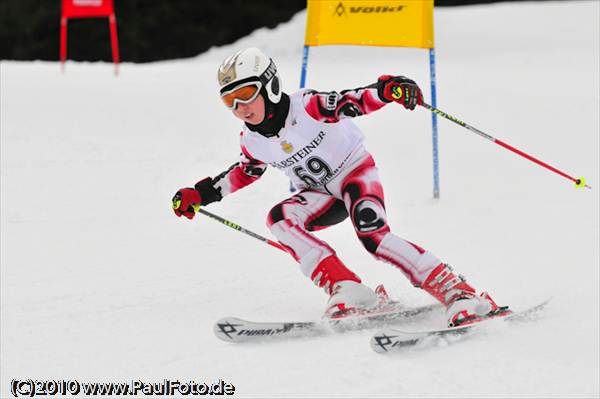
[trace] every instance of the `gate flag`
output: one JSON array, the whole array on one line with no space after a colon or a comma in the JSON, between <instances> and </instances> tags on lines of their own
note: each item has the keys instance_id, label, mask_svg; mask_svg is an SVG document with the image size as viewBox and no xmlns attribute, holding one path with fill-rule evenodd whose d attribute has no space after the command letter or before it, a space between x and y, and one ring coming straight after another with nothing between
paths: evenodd
<instances>
[{"instance_id":1,"label":"gate flag","mask_svg":"<svg viewBox=\"0 0 600 399\"><path fill-rule=\"evenodd\" d=\"M356 45L423 48L429 50L429 60L431 95L431 103L434 109L437 105L435 67L434 28L434 0L307 0L306 28L300 82L300 89L305 87L309 50L310 46L329 45ZM439 172L437 114L432 113L433 189L433 198L439 198ZM290 187L290 191L294 191L294 187Z\"/></svg>"},{"instance_id":2,"label":"gate flag","mask_svg":"<svg viewBox=\"0 0 600 399\"><path fill-rule=\"evenodd\" d=\"M305 45L313 46L333 44L383 46L427 48L434 48L433 17L433 1L407 0L308 0Z\"/></svg>"},{"instance_id":3,"label":"gate flag","mask_svg":"<svg viewBox=\"0 0 600 399\"><path fill-rule=\"evenodd\" d=\"M60 33L60 58L63 71L65 62L67 55L67 27L68 19L73 18L85 18L104 17L108 17L113 61L115 65L115 74L118 74L119 53L115 13L113 0L62 0L61 26Z\"/></svg>"}]
</instances>

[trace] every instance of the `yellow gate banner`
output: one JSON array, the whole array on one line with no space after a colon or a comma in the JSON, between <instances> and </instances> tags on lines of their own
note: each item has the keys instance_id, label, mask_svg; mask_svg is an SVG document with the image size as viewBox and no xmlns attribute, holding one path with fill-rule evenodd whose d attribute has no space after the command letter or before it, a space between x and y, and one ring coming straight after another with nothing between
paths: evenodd
<instances>
[{"instance_id":1,"label":"yellow gate banner","mask_svg":"<svg viewBox=\"0 0 600 399\"><path fill-rule=\"evenodd\" d=\"M305 41L305 45L312 46L336 44L425 48L434 48L433 16L434 0L307 0L307 19Z\"/></svg>"}]
</instances>

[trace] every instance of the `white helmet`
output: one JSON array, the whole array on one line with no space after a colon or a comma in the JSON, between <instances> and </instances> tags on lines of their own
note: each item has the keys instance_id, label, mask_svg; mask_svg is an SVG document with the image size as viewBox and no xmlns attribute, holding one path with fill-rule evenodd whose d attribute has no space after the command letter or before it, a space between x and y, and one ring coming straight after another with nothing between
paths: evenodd
<instances>
[{"instance_id":1,"label":"white helmet","mask_svg":"<svg viewBox=\"0 0 600 399\"><path fill-rule=\"evenodd\" d=\"M263 95L267 94L265 99L275 104L279 103L282 94L280 84L280 80L275 63L257 48L247 48L225 59L221 64L218 70L218 78L221 95L251 82L256 82L260 84L260 90Z\"/></svg>"}]
</instances>

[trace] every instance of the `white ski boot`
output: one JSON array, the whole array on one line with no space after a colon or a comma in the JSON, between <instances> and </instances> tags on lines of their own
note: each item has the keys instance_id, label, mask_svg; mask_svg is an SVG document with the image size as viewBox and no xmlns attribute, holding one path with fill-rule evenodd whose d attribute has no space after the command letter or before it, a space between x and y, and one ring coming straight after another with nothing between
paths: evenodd
<instances>
[{"instance_id":1,"label":"white ski boot","mask_svg":"<svg viewBox=\"0 0 600 399\"><path fill-rule=\"evenodd\" d=\"M323 317L331 319L338 319L354 315L360 310L369 309L379 305L381 297L370 288L358 282L350 280L336 282L331 291L331 295L328 301L326 310Z\"/></svg>"}]
</instances>

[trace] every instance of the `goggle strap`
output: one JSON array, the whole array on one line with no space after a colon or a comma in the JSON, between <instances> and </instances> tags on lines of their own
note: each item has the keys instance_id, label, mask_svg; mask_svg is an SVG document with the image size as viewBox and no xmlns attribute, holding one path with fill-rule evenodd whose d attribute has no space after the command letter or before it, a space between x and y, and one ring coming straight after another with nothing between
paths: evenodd
<instances>
[{"instance_id":1,"label":"goggle strap","mask_svg":"<svg viewBox=\"0 0 600 399\"><path fill-rule=\"evenodd\" d=\"M274 77L277 72L277 69L272 59L270 59L269 65L265 71L257 78L262 83L263 87L266 87L266 84ZM250 77L233 82L221 88L220 91L221 95L226 92L231 91L235 88L241 86L245 83L256 81L258 80L254 75Z\"/></svg>"}]
</instances>

